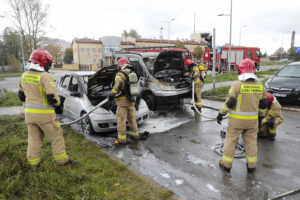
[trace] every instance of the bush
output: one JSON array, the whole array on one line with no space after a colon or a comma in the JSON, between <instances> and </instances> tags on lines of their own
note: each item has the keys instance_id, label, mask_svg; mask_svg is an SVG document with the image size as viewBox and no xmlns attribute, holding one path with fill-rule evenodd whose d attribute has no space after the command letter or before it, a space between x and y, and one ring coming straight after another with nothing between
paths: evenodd
<instances>
[{"instance_id":1,"label":"bush","mask_svg":"<svg viewBox=\"0 0 300 200\"><path fill-rule=\"evenodd\" d=\"M12 55L8 55L8 65L11 67L9 71L12 72L18 72L22 70L21 62L14 56Z\"/></svg>"}]
</instances>

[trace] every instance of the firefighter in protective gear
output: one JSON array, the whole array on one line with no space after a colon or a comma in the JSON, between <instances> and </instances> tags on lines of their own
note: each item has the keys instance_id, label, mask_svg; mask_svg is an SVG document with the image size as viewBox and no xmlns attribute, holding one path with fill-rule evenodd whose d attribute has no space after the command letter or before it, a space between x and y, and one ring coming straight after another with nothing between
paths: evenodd
<instances>
[{"instance_id":1,"label":"firefighter in protective gear","mask_svg":"<svg viewBox=\"0 0 300 200\"><path fill-rule=\"evenodd\" d=\"M44 135L46 135L52 145L54 161L58 164L76 164L77 162L69 159L66 153L65 147L65 143L63 135L63 131L58 120L56 118L55 110L61 112L62 108L59 96L58 96L54 79L48 72L53 62L51 55L47 51L40 49L32 52L27 67L27 71L22 74L19 83L19 89L18 94L20 101L24 104L25 110L25 119L28 129L28 139L27 160L30 165L34 167L39 167L41 156L41 151Z\"/></svg>"},{"instance_id":2,"label":"firefighter in protective gear","mask_svg":"<svg viewBox=\"0 0 300 200\"><path fill-rule=\"evenodd\" d=\"M256 167L257 157L257 142L258 120L258 116L264 116L267 105L267 93L261 82L258 82L255 73L255 65L253 61L247 58L247 59L241 61L238 70L238 80L232 84L227 98L217 117L217 122L221 124L222 117L229 113L229 122L225 139L225 143L223 149L223 155L222 160L219 161L219 166L224 170L229 172L233 163L235 150L239 137L242 133L244 143L246 146L246 154L247 168L249 173L254 171Z\"/></svg>"},{"instance_id":3,"label":"firefighter in protective gear","mask_svg":"<svg viewBox=\"0 0 300 200\"><path fill-rule=\"evenodd\" d=\"M188 68L188 72L187 72L183 75L188 76L194 81L194 90L196 98L195 100L195 104L198 110L201 111L202 105L201 96L201 92L204 82L204 77L202 73L203 72L205 73L204 69L202 69L203 71L200 71L200 68L194 63L189 59L186 60L186 65Z\"/></svg>"},{"instance_id":4,"label":"firefighter in protective gear","mask_svg":"<svg viewBox=\"0 0 300 200\"><path fill-rule=\"evenodd\" d=\"M267 136L270 140L274 140L276 136L276 130L278 125L281 124L284 118L281 115L281 106L280 104L274 96L270 93L268 93L268 106L266 111L266 115L260 122L258 137L266 138Z\"/></svg>"},{"instance_id":5,"label":"firefighter in protective gear","mask_svg":"<svg viewBox=\"0 0 300 200\"><path fill-rule=\"evenodd\" d=\"M117 109L116 113L117 119L117 124L118 138L115 143L126 143L126 122L127 120L130 130L130 138L138 140L139 136L136 119L136 113L135 102L132 98L128 97L128 91L125 91L128 89L125 85L129 74L133 72L130 68L131 68L130 62L127 58L123 57L118 60L118 65L119 71L115 77L115 82L112 90L109 97L109 101L112 101L114 99L117 105Z\"/></svg>"}]
</instances>

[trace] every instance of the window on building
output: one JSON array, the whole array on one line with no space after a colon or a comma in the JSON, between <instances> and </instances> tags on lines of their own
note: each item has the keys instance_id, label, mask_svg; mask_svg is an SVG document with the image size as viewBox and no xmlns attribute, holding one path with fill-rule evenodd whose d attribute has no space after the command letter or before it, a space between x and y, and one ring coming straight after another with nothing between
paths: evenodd
<instances>
[{"instance_id":1,"label":"window on building","mask_svg":"<svg viewBox=\"0 0 300 200\"><path fill-rule=\"evenodd\" d=\"M81 48L81 52L84 52L84 48Z\"/></svg>"},{"instance_id":2,"label":"window on building","mask_svg":"<svg viewBox=\"0 0 300 200\"><path fill-rule=\"evenodd\" d=\"M96 63L96 58L94 58L93 61L93 63Z\"/></svg>"},{"instance_id":3,"label":"window on building","mask_svg":"<svg viewBox=\"0 0 300 200\"><path fill-rule=\"evenodd\" d=\"M87 52L90 52L90 48L87 48Z\"/></svg>"},{"instance_id":4,"label":"window on building","mask_svg":"<svg viewBox=\"0 0 300 200\"><path fill-rule=\"evenodd\" d=\"M94 54L96 51L96 49L94 47L93 50Z\"/></svg>"},{"instance_id":5,"label":"window on building","mask_svg":"<svg viewBox=\"0 0 300 200\"><path fill-rule=\"evenodd\" d=\"M98 48L98 52L101 53L101 48Z\"/></svg>"}]
</instances>

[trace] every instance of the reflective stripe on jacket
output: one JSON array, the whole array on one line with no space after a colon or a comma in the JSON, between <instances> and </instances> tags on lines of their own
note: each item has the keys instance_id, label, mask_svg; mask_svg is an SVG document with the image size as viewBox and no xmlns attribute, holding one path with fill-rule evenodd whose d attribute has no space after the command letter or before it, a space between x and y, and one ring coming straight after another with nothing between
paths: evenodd
<instances>
[{"instance_id":1,"label":"reflective stripe on jacket","mask_svg":"<svg viewBox=\"0 0 300 200\"><path fill-rule=\"evenodd\" d=\"M232 85L229 91L228 97L220 111L220 113L225 114L229 113L229 126L236 128L241 128L243 129L248 128L252 128L258 125L259 102L262 98L267 98L267 92L263 86L260 82L252 81L235 81ZM237 100L235 105L231 108L228 108L226 104L230 97L234 98Z\"/></svg>"},{"instance_id":2,"label":"reflective stripe on jacket","mask_svg":"<svg viewBox=\"0 0 300 200\"><path fill-rule=\"evenodd\" d=\"M55 111L53 105L49 104L46 95L49 94L53 94L56 101L55 106L58 106L60 103L60 99L58 96L54 78L52 77L50 73L46 72L42 72L30 70L23 73L20 79L19 84L19 90L24 92L26 97L25 104L25 117L26 123L47 123L56 119Z\"/></svg>"}]
</instances>

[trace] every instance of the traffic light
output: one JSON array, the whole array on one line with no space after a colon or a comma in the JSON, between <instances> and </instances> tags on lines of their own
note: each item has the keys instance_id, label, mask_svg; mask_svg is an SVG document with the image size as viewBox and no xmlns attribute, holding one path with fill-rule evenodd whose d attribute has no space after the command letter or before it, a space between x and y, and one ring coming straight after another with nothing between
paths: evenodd
<instances>
[{"instance_id":1,"label":"traffic light","mask_svg":"<svg viewBox=\"0 0 300 200\"><path fill-rule=\"evenodd\" d=\"M211 49L212 49L212 36L208 35L209 36L205 37L205 41L207 41L208 48Z\"/></svg>"}]
</instances>

